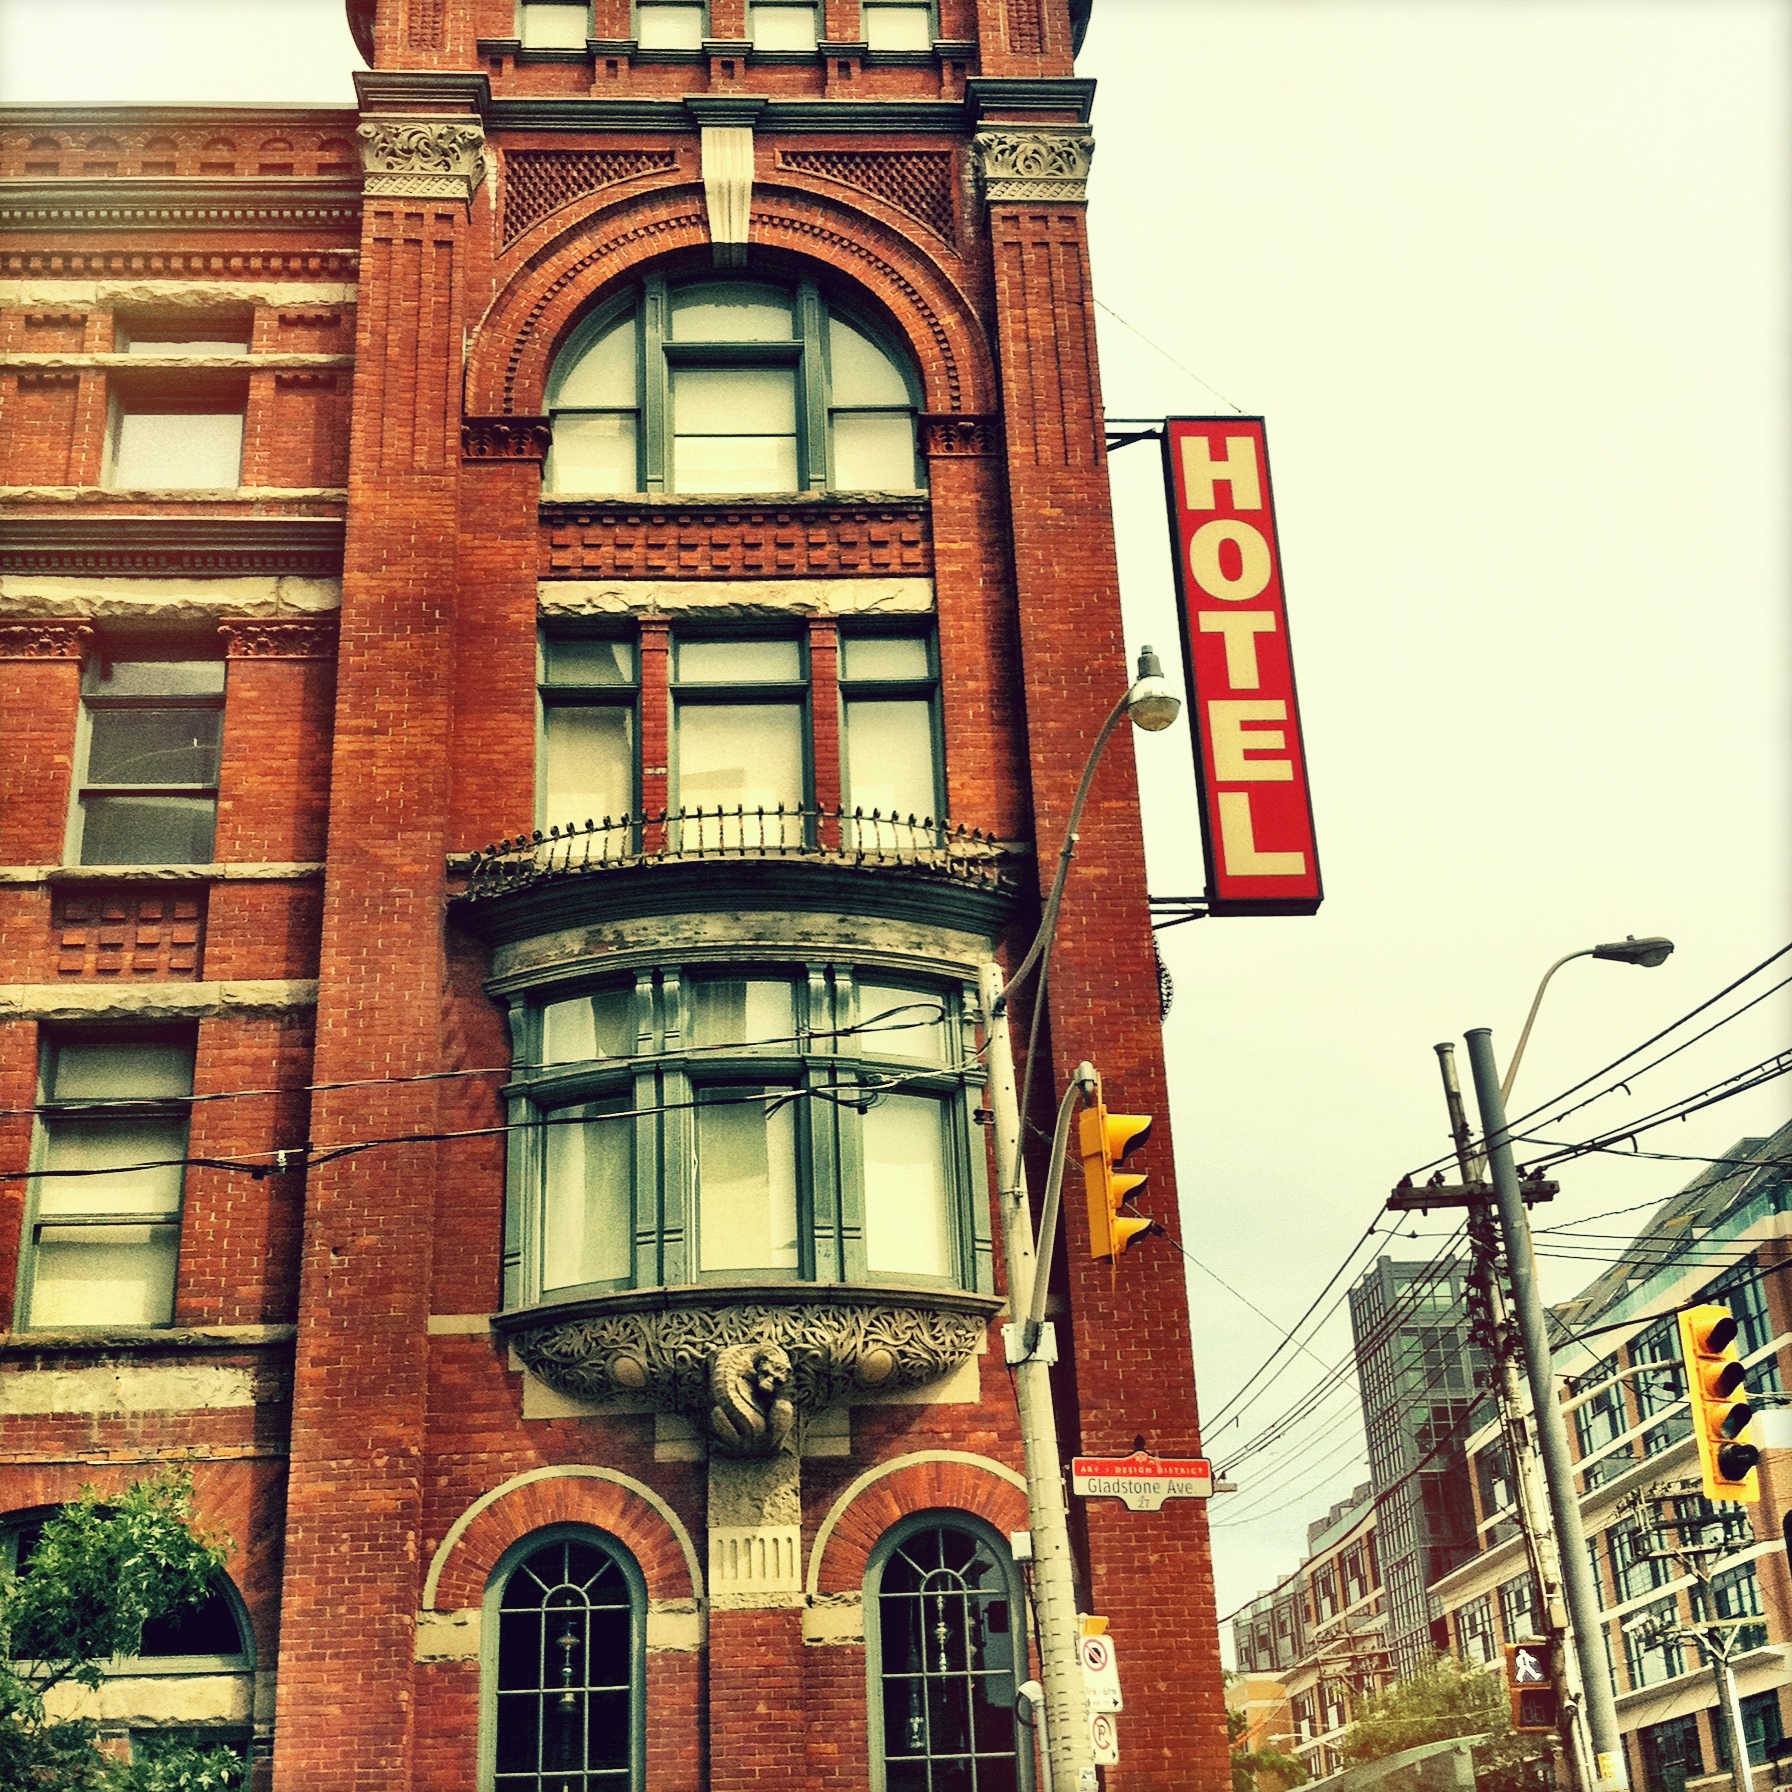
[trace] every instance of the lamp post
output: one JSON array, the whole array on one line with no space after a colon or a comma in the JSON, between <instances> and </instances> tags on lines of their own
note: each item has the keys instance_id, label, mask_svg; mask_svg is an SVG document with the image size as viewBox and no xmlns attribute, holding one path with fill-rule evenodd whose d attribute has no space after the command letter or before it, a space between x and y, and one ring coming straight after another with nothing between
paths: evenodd
<instances>
[{"instance_id":1,"label":"lamp post","mask_svg":"<svg viewBox=\"0 0 1792 1792\"><path fill-rule=\"evenodd\" d=\"M1008 1018L1008 998L1038 964L1040 979L1034 1007L1042 1003L1055 926L1082 815L1100 757L1123 718L1150 732L1174 722L1181 702L1165 681L1157 657L1148 646L1139 655L1137 680L1115 705L1093 743L1071 809L1058 865L1037 933L1013 976L1004 983L999 965L982 965L978 979L987 1037L988 1098L997 1175L997 1205L1003 1243L1011 1320L1003 1337L1011 1361L1023 1447L1033 1564L1033 1593L1047 1718L1046 1733L1050 1783L1060 1792L1094 1792L1097 1783L1078 1658L1078 1623L1063 1473L1049 1378L1056 1345L1048 1327L1043 1337L1027 1338L1020 1317L1034 1308L1036 1280L1045 1273L1035 1247L1023 1158L1023 1106L1016 1082ZM1043 1238L1044 1264L1049 1264L1050 1238ZM1068 1092L1059 1119L1070 1110Z\"/></svg>"},{"instance_id":2,"label":"lamp post","mask_svg":"<svg viewBox=\"0 0 1792 1792\"><path fill-rule=\"evenodd\" d=\"M1555 1393L1555 1375L1525 1206L1514 1162L1505 1104L1546 987L1557 969L1575 957L1590 956L1654 968L1673 951L1673 942L1660 938L1632 939L1583 949L1557 960L1544 975L1503 1082L1495 1064L1490 1028L1470 1029L1466 1041L1483 1129L1483 1148L1491 1176L1532 1402L1535 1431L1556 1538L1571 1643L1579 1669L1585 1723L1593 1767L1592 1792L1627 1792L1629 1782L1617 1719L1613 1687L1600 1633L1599 1600L1591 1569L1562 1409Z\"/></svg>"}]
</instances>

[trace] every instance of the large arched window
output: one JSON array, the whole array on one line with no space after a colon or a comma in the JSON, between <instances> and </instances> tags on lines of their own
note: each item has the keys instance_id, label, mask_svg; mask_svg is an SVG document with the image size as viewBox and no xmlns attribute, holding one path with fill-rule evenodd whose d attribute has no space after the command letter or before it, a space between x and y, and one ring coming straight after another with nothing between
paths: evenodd
<instances>
[{"instance_id":1,"label":"large arched window","mask_svg":"<svg viewBox=\"0 0 1792 1792\"><path fill-rule=\"evenodd\" d=\"M869 1560L866 1593L872 1711L871 1750L874 1792L1023 1792L1032 1785L1030 1735L1017 1721L1017 1689L1027 1675L1023 1594L1009 1551L990 1528L968 1515L928 1513L905 1520L883 1537Z\"/></svg>"},{"instance_id":2,"label":"large arched window","mask_svg":"<svg viewBox=\"0 0 1792 1792\"><path fill-rule=\"evenodd\" d=\"M792 493L804 490L911 492L923 483L914 440L919 383L902 353L865 320L840 311L811 280L788 285L709 278L673 283L655 276L581 325L557 362L547 393L554 437L543 484L548 492L583 495L662 491L681 493Z\"/></svg>"},{"instance_id":3,"label":"large arched window","mask_svg":"<svg viewBox=\"0 0 1792 1792\"><path fill-rule=\"evenodd\" d=\"M645 1587L635 1562L615 1542L584 1526L564 1525L533 1533L512 1547L496 1566L488 1588L484 1612L486 1684L481 1792L637 1792L643 1781L644 1631Z\"/></svg>"}]
</instances>

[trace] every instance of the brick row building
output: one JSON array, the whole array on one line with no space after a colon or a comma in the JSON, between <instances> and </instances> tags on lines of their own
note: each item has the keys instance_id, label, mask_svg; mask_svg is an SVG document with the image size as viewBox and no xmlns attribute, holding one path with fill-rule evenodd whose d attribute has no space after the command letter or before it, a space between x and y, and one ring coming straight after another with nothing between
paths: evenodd
<instances>
[{"instance_id":1,"label":"brick row building","mask_svg":"<svg viewBox=\"0 0 1792 1792\"><path fill-rule=\"evenodd\" d=\"M249 1747L258 1788L1019 1788L1036 1777L1015 1687L1038 1670L1028 1619L1020 1435L996 1326L1005 1297L986 1146L977 965L1025 947L1084 757L1127 673L1120 635L1084 215L1092 83L1075 77L1065 0L354 0L358 107L34 107L0 112L0 1112L0 1527L15 1554L48 1508L182 1457L234 1551L209 1606L118 1668L92 1707L122 1749L174 1731ZM1228 1784L1207 1533L1194 1501L1149 1515L1091 1501L1073 1513L1080 1604L1110 1618L1128 1693L1110 1789ZM1124 1106L1157 1115L1150 1208L1178 1231L1135 785L1118 746L1096 781L1052 967L1036 1101L1089 1056ZM1161 1242L1096 1265L1077 1202L1057 1264L1058 1415L1066 1451L1199 1450L1181 1263Z\"/></svg>"}]
</instances>

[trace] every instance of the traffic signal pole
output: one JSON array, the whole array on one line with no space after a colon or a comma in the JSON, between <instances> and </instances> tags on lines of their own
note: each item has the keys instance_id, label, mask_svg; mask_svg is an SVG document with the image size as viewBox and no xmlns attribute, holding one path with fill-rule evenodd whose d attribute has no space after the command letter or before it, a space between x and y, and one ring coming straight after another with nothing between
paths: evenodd
<instances>
[{"instance_id":1,"label":"traffic signal pole","mask_svg":"<svg viewBox=\"0 0 1792 1792\"><path fill-rule=\"evenodd\" d=\"M1053 1786L1060 1792L1094 1792L1097 1785L1078 1652L1079 1629L1063 1472L1049 1377L1051 1351L1039 1352L1035 1339L1012 1369L1023 1445L1026 1489L1032 1540L1032 1592L1047 1713L1047 1749ZM1021 1315L1032 1307L1038 1269L1022 1152L1022 1127L1002 971L986 963L978 975L987 1046L987 1102L990 1109L1012 1337L1022 1337Z\"/></svg>"},{"instance_id":2,"label":"traffic signal pole","mask_svg":"<svg viewBox=\"0 0 1792 1792\"><path fill-rule=\"evenodd\" d=\"M1553 1362L1537 1280L1528 1220L1513 1159L1499 1072L1494 1059L1490 1028L1474 1028L1465 1035L1531 1392L1534 1424L1557 1542L1571 1641L1579 1666L1587 1728L1594 1758L1591 1792L1628 1792L1629 1782L1617 1719L1610 1671L1604 1658L1597 1591L1593 1581L1562 1410L1556 1395Z\"/></svg>"}]
</instances>

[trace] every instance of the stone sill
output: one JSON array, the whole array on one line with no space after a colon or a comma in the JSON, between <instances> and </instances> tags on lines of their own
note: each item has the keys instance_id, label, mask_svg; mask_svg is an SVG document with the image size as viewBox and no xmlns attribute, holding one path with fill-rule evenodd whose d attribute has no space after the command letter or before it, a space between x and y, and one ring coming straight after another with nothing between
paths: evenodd
<instances>
[{"instance_id":1,"label":"stone sill","mask_svg":"<svg viewBox=\"0 0 1792 1792\"><path fill-rule=\"evenodd\" d=\"M0 1334L0 1356L158 1351L230 1350L284 1347L296 1341L297 1326L292 1324L178 1327L136 1327L23 1330Z\"/></svg>"},{"instance_id":2,"label":"stone sill","mask_svg":"<svg viewBox=\"0 0 1792 1792\"><path fill-rule=\"evenodd\" d=\"M544 522L553 522L556 510L586 513L621 513L648 508L674 513L715 511L763 513L809 508L900 505L923 506L931 500L928 488L907 488L885 492L821 490L780 493L669 493L665 492L591 493L543 492L538 505ZM9 488L0 488L2 498Z\"/></svg>"},{"instance_id":3,"label":"stone sill","mask_svg":"<svg viewBox=\"0 0 1792 1792\"><path fill-rule=\"evenodd\" d=\"M300 881L322 878L325 868L322 862L241 862L220 863L138 864L114 866L37 865L0 866L0 885L55 885L136 881L173 882L255 882Z\"/></svg>"},{"instance_id":4,"label":"stone sill","mask_svg":"<svg viewBox=\"0 0 1792 1792\"><path fill-rule=\"evenodd\" d=\"M326 501L347 503L348 488L287 488L265 487L207 488L116 488L96 486L0 486L0 502L23 503L196 502Z\"/></svg>"},{"instance_id":5,"label":"stone sill","mask_svg":"<svg viewBox=\"0 0 1792 1792\"><path fill-rule=\"evenodd\" d=\"M233 355L160 355L117 353L70 353L0 354L0 370L130 370L148 372L164 372L174 370L251 372L260 370L352 368L355 356L344 354L282 352Z\"/></svg>"}]
</instances>

